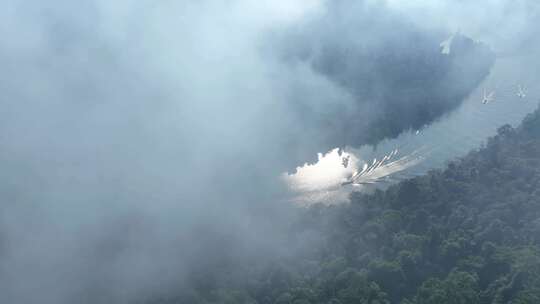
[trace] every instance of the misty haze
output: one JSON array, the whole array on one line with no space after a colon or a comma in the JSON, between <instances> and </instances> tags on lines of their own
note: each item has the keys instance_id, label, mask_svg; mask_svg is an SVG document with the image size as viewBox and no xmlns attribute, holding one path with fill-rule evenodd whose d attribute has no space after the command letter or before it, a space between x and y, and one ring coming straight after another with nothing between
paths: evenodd
<instances>
[{"instance_id":1,"label":"misty haze","mask_svg":"<svg viewBox=\"0 0 540 304\"><path fill-rule=\"evenodd\" d=\"M66 1L3 0L0 10L0 199L0 304L244 304L479 304L540 303L540 15L539 0L296 0Z\"/></svg>"}]
</instances>

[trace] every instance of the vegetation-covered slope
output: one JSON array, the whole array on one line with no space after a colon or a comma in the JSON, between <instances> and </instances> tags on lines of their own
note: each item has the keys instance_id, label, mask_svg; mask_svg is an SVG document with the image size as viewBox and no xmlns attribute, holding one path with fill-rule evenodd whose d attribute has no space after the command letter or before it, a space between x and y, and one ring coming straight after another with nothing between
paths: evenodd
<instances>
[{"instance_id":1,"label":"vegetation-covered slope","mask_svg":"<svg viewBox=\"0 0 540 304\"><path fill-rule=\"evenodd\" d=\"M502 126L495 137L489 139L485 147L449 164L446 169L433 171L426 175L399 183L384 191L378 191L371 195L353 194L351 204L338 206L317 206L303 210L297 222L290 229L290 244L306 243L306 239L315 239L314 246L297 256L277 257L270 260L246 260L199 275L197 280L178 297L172 297L154 303L274 303L284 304L331 303L402 303L406 304L477 303L540 303L540 109L526 118L520 127L515 129L508 125Z\"/></svg>"},{"instance_id":2,"label":"vegetation-covered slope","mask_svg":"<svg viewBox=\"0 0 540 304\"><path fill-rule=\"evenodd\" d=\"M418 129L456 108L480 83L488 74L495 60L495 56L488 46L457 33L450 38L448 33L432 28L421 27L415 21L395 12L383 2L340 0L326 3L324 12L277 34L277 53L294 66L300 62L306 64L318 74L344 90L351 100L345 103L337 97L330 97L322 110L308 94L298 94L290 102L306 125L306 130L318 130L315 136L327 144L311 154L345 145L358 146L365 144L375 144L386 138L392 138L409 129ZM441 42L448 38L449 52L442 52Z\"/></svg>"},{"instance_id":3,"label":"vegetation-covered slope","mask_svg":"<svg viewBox=\"0 0 540 304\"><path fill-rule=\"evenodd\" d=\"M364 48L339 45L327 47L314 61L314 68L350 91L361 106L347 117L345 128L346 144L359 145L366 143L375 144L385 138L398 136L402 131L412 128L418 129L458 106L465 98L487 75L494 62L494 55L486 46L462 35L456 34L452 40L451 54L442 54L437 46L437 35L427 35L404 26L395 35L400 35L400 39L387 38L384 44ZM360 120L355 118L365 114L367 108L370 117ZM366 130L359 133L355 130Z\"/></svg>"},{"instance_id":4,"label":"vegetation-covered slope","mask_svg":"<svg viewBox=\"0 0 540 304\"><path fill-rule=\"evenodd\" d=\"M300 135L283 144L290 159L289 170L322 152L345 146L357 147L367 144L374 145L387 138L393 138L405 131L424 127L460 105L488 75L495 61L495 55L488 46L458 33L452 34L432 28L420 27L416 21L395 12L382 1L341 0L326 2L324 12L276 33L268 53L276 54L293 69L310 69L326 84L306 89L301 85L291 91L287 104L296 118ZM324 95L326 85L336 89L336 93ZM446 53L440 45L443 41L450 46Z\"/></svg>"}]
</instances>

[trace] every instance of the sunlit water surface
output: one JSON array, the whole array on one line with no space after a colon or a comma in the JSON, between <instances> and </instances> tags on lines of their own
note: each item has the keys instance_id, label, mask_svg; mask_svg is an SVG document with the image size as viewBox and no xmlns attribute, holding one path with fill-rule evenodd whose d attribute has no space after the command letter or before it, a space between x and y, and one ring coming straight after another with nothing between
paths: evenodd
<instances>
[{"instance_id":1,"label":"sunlit water surface","mask_svg":"<svg viewBox=\"0 0 540 304\"><path fill-rule=\"evenodd\" d=\"M305 206L317 203L332 204L347 202L352 191L370 191L377 187L385 187L406 178L423 174L432 169L444 167L448 161L467 154L471 150L480 148L490 136L495 135L498 128L506 123L516 127L527 114L535 110L539 103L540 91L540 67L534 65L536 61L529 56L498 58L490 74L479 87L470 94L459 108L420 130L412 130L402 133L398 138L385 140L376 146L363 146L358 148L346 147L343 153L337 148L319 155L317 163L300 165L295 172L285 173L280 177L289 185L293 197L290 201ZM401 165L391 170L384 171L384 166L377 168L377 182L372 184L356 184L341 185L357 172L372 164L375 159L380 160L397 150L396 159L404 159ZM495 99L486 105L482 103L484 91L495 91ZM518 96L518 86L525 88L525 96ZM347 167L343 166L342 159L347 156L351 159Z\"/></svg>"}]
</instances>

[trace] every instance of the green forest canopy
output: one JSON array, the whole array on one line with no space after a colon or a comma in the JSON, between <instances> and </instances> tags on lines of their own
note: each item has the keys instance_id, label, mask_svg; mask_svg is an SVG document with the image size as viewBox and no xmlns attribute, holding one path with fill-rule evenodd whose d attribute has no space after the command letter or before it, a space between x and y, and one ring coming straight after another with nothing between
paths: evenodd
<instances>
[{"instance_id":1,"label":"green forest canopy","mask_svg":"<svg viewBox=\"0 0 540 304\"><path fill-rule=\"evenodd\" d=\"M177 294L147 303L238 303L289 304L328 303L336 304L369 303L436 304L453 303L540 303L540 108L526 117L520 126L515 129L508 125L500 127L497 135L489 139L484 147L448 164L446 170L434 170L425 175L401 182L384 191L378 190L373 194L353 193L350 204L335 206L318 205L301 211L296 223L289 228L290 242L297 242L310 235L319 236L320 244L295 257L276 257L268 261L247 260L193 275L190 285Z\"/></svg>"}]
</instances>

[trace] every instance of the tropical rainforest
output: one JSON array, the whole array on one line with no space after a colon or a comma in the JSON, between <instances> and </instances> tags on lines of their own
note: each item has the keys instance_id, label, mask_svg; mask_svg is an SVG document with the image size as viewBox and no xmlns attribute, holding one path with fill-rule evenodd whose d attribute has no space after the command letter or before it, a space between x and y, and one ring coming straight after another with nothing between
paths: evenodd
<instances>
[{"instance_id":1,"label":"tropical rainforest","mask_svg":"<svg viewBox=\"0 0 540 304\"><path fill-rule=\"evenodd\" d=\"M157 298L148 302L153 304L188 303L334 304L368 303L373 304L395 303L408 304L509 303L540 303L540 108L526 117L519 127L501 126L497 135L489 139L483 147L449 163L444 170L434 170L425 175L403 181L384 191L378 190L371 194L352 193L350 204L328 206L320 205L298 210L295 220L287 227L290 245L311 242L312 246L300 254L278 256L264 260L244 258L226 259L193 273L188 285L175 295Z\"/></svg>"},{"instance_id":2,"label":"tropical rainforest","mask_svg":"<svg viewBox=\"0 0 540 304\"><path fill-rule=\"evenodd\" d=\"M388 0L227 0L169 1L99 0L65 1L3 0L0 12L0 175L0 304L383 304L540 303L540 109L519 122L537 106L540 78L540 0L420 1ZM375 190L364 185L383 181L383 177L362 182L355 173L374 157L369 173L392 162L400 170L384 175L385 186ZM329 150L337 162L314 174L304 174ZM294 187L288 176L305 176L309 187ZM296 197L307 194L310 207L298 206ZM318 198L335 190L341 198Z\"/></svg>"},{"instance_id":3,"label":"tropical rainforest","mask_svg":"<svg viewBox=\"0 0 540 304\"><path fill-rule=\"evenodd\" d=\"M312 129L319 125L327 125L326 132L330 132L327 149L345 144L359 146L366 143L375 144L384 139L395 137L409 128L419 129L460 105L465 98L488 74L495 61L495 54L488 46L458 32L452 34L434 29L421 28L411 20L394 13L390 13L383 7L376 5L363 5L353 1L334 1L322 16L305 21L281 34L283 42L277 52L289 63L306 62L313 70L345 90L354 101L355 107L341 105L337 102L317 113L308 106L313 100L303 95L293 100L305 118L313 116ZM442 52L441 41L446 40L451 46L446 52Z\"/></svg>"}]
</instances>

